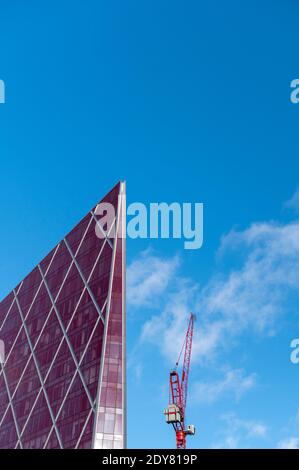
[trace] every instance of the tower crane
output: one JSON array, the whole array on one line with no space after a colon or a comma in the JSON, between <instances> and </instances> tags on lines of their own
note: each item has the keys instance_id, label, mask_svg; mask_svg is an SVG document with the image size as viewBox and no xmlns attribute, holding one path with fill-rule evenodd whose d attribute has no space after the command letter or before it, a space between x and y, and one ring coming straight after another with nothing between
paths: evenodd
<instances>
[{"instance_id":1,"label":"tower crane","mask_svg":"<svg viewBox=\"0 0 299 470\"><path fill-rule=\"evenodd\" d=\"M164 411L165 418L167 423L172 425L176 434L176 449L186 449L186 435L195 435L195 425L189 425L186 427L185 423L188 383L191 355L193 334L195 315L191 313L185 338L180 354L175 367L170 373L169 382L169 405ZM178 371L179 362L183 352L184 349L184 361L180 378Z\"/></svg>"}]
</instances>

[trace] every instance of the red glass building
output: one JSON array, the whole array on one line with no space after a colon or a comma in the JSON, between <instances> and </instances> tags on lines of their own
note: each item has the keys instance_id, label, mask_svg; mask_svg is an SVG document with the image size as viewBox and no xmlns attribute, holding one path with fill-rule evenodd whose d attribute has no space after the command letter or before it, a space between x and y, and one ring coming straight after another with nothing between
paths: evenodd
<instances>
[{"instance_id":1,"label":"red glass building","mask_svg":"<svg viewBox=\"0 0 299 470\"><path fill-rule=\"evenodd\" d=\"M115 216L111 227L101 227L94 207L78 224L0 304L0 338L5 344L5 361L0 366L0 448L126 448L125 343L125 240L123 235L125 216L125 183L120 182L100 202L109 202L115 208ZM96 227L109 233L100 238L96 233Z\"/></svg>"}]
</instances>

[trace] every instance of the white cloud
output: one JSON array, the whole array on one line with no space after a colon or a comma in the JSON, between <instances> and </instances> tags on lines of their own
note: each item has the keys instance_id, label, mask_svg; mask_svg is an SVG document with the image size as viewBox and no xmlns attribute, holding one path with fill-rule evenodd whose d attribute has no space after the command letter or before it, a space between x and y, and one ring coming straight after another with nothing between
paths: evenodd
<instances>
[{"instance_id":1,"label":"white cloud","mask_svg":"<svg viewBox=\"0 0 299 470\"><path fill-rule=\"evenodd\" d=\"M289 200L285 202L284 206L289 209L293 210L295 213L299 213L299 186L293 195Z\"/></svg>"},{"instance_id":2,"label":"white cloud","mask_svg":"<svg viewBox=\"0 0 299 470\"><path fill-rule=\"evenodd\" d=\"M162 309L162 313L152 316L144 325L141 337L141 342L146 341L159 346L167 357L174 362L177 358L186 333L188 314L191 310L198 290L197 286L182 278L178 280L173 275L172 282L172 291L167 293L165 303Z\"/></svg>"},{"instance_id":3,"label":"white cloud","mask_svg":"<svg viewBox=\"0 0 299 470\"><path fill-rule=\"evenodd\" d=\"M203 403L212 403L216 401L224 395L233 394L238 401L242 395L256 386L256 374L246 375L242 369L227 370L222 380L211 382L206 382L202 381L194 384L191 395L191 401Z\"/></svg>"},{"instance_id":4,"label":"white cloud","mask_svg":"<svg viewBox=\"0 0 299 470\"><path fill-rule=\"evenodd\" d=\"M205 360L215 357L226 347L230 347L238 337L248 330L257 334L271 335L275 331L276 321L286 310L288 295L297 291L299 287L299 223L292 223L281 225L274 223L253 224L244 231L232 231L222 239L219 251L223 260L234 251L234 260L237 253L237 266L233 266L229 271L218 269L220 273L212 277L201 290L198 283L179 277L177 258L160 261L170 267L164 270L163 285L170 286L163 300L160 299L159 309L161 313L153 316L144 326L141 340L152 342L161 348L166 357L173 359L179 349L184 337L188 315L191 310L199 314L193 345L193 360ZM150 301L150 295L140 296L136 295L137 300L145 296L145 304ZM144 278L142 285L151 285L152 281ZM146 256L142 256L142 265L147 265ZM152 297L155 297L155 290L151 289ZM160 287L153 283L159 292ZM159 264L155 257L155 263Z\"/></svg>"},{"instance_id":5,"label":"white cloud","mask_svg":"<svg viewBox=\"0 0 299 470\"><path fill-rule=\"evenodd\" d=\"M299 438L295 437L290 437L280 441L278 444L278 448L281 449L299 449Z\"/></svg>"},{"instance_id":6,"label":"white cloud","mask_svg":"<svg viewBox=\"0 0 299 470\"><path fill-rule=\"evenodd\" d=\"M258 421L252 420L244 420L239 418L233 413L229 413L222 416L221 418L224 424L220 433L221 435L220 441L213 445L214 448L235 448L256 447L253 440L266 438L267 432L267 426L263 423Z\"/></svg>"},{"instance_id":7,"label":"white cloud","mask_svg":"<svg viewBox=\"0 0 299 470\"><path fill-rule=\"evenodd\" d=\"M141 256L130 264L127 270L127 301L129 307L143 307L150 306L152 307L156 304L155 299L163 293L167 289L169 282L178 266L180 260L176 257L167 259L160 258L154 255L151 251L148 250L141 253Z\"/></svg>"},{"instance_id":8,"label":"white cloud","mask_svg":"<svg viewBox=\"0 0 299 470\"><path fill-rule=\"evenodd\" d=\"M134 372L135 376L137 382L139 382L142 376L143 371L143 367L142 364L138 363L140 364L136 364L134 368Z\"/></svg>"},{"instance_id":9,"label":"white cloud","mask_svg":"<svg viewBox=\"0 0 299 470\"><path fill-rule=\"evenodd\" d=\"M232 270L224 279L212 279L208 285L203 295L204 305L207 310L208 315L219 311L229 320L233 321L234 325L238 324L240 328L254 322L257 329L261 331L267 329L282 309L285 292L290 288L297 288L299 284L299 223L282 225L271 223L267 224L254 224L247 230L238 232L233 231L222 239L221 251L230 255L232 249L239 250L240 256L244 258L243 263L239 269Z\"/></svg>"},{"instance_id":10,"label":"white cloud","mask_svg":"<svg viewBox=\"0 0 299 470\"><path fill-rule=\"evenodd\" d=\"M298 409L295 414L289 421L285 429L283 431L289 435L279 441L277 447L281 449L299 449L299 409Z\"/></svg>"}]
</instances>

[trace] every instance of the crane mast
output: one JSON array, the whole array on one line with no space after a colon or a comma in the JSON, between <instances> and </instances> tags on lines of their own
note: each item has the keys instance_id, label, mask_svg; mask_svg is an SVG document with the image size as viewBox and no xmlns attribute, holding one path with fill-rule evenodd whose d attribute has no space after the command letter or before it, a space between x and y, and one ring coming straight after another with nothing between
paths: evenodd
<instances>
[{"instance_id":1,"label":"crane mast","mask_svg":"<svg viewBox=\"0 0 299 470\"><path fill-rule=\"evenodd\" d=\"M170 392L169 395L169 403L168 407L164 412L167 424L172 424L176 434L176 447L179 449L186 449L186 435L195 435L195 429L194 425L189 425L186 427L185 422L186 406L187 400L188 382L190 367L193 334L195 315L191 313L183 347L176 365L175 369L170 372L169 387ZM177 369L183 349L184 349L184 360L182 370L181 379L177 370Z\"/></svg>"}]
</instances>

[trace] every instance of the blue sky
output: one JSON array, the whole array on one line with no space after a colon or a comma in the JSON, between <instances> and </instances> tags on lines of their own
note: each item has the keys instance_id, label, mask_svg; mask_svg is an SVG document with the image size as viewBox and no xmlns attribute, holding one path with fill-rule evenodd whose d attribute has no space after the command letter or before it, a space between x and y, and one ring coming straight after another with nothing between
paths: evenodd
<instances>
[{"instance_id":1,"label":"blue sky","mask_svg":"<svg viewBox=\"0 0 299 470\"><path fill-rule=\"evenodd\" d=\"M179 240L128 240L128 345L129 447L172 447L175 438L163 421L162 410L166 404L168 371L175 361L174 352L189 309L197 310L198 318L190 388L189 411L199 431L189 443L190 447L268 447L299 445L298 367L290 363L290 341L299 335L298 306L298 198L288 205L299 184L298 106L290 103L290 82L299 75L297 54L298 34L298 4L293 0L207 2L197 1L61 1L44 2L16 0L12 2L0 1L0 77L6 84L6 103L0 107L1 209L0 258L0 296L4 296L120 178L127 181L128 202L204 202L204 245L199 251L186 251Z\"/></svg>"}]
</instances>

